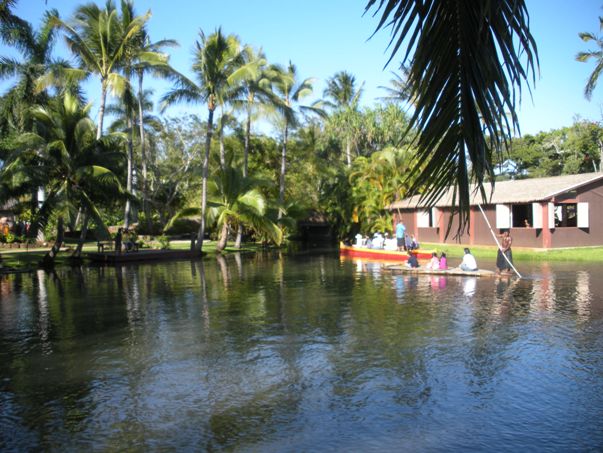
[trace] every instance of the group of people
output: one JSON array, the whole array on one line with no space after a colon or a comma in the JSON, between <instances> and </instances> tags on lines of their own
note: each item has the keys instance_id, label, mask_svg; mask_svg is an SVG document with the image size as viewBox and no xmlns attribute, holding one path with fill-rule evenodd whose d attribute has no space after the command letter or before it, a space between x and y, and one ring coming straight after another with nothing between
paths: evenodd
<instances>
[{"instance_id":1,"label":"group of people","mask_svg":"<svg viewBox=\"0 0 603 453\"><path fill-rule=\"evenodd\" d=\"M433 251L430 261L426 264L425 269L434 270L447 270L448 266L446 254L445 252L441 252L440 256L438 257L437 253ZM416 255L411 249L407 252L409 256L405 266L412 268L419 268L419 263Z\"/></svg>"},{"instance_id":2,"label":"group of people","mask_svg":"<svg viewBox=\"0 0 603 453\"><path fill-rule=\"evenodd\" d=\"M388 232L383 233L379 232L375 232L372 237L368 236L364 236L360 233L356 234L354 245L358 247L364 247L374 249L381 249L394 251L401 250L399 244L399 240L395 237L390 236ZM402 250L415 250L419 248L419 245L414 235L413 234L404 236Z\"/></svg>"},{"instance_id":3,"label":"group of people","mask_svg":"<svg viewBox=\"0 0 603 453\"><path fill-rule=\"evenodd\" d=\"M406 234L406 227L400 218L395 227L395 237L390 237L388 233L375 233L372 238L358 233L356 236L355 246L376 249L407 251L409 256L406 266L415 268L419 266L416 254L411 252L419 248L419 243L413 234ZM497 273L511 273L513 267L512 262L512 253L511 249L512 241L509 231L505 231L499 236L501 240L496 262L497 269ZM464 255L459 268L467 272L478 270L476 259L471 253L469 248L464 248ZM434 251L429 262L424 268L434 270L436 269L443 270L448 268L446 254L442 252L439 258Z\"/></svg>"},{"instance_id":4,"label":"group of people","mask_svg":"<svg viewBox=\"0 0 603 453\"><path fill-rule=\"evenodd\" d=\"M414 234L408 235L406 232L406 227L401 219L399 220L395 227L396 241L397 250L402 251L415 250L419 248L419 244Z\"/></svg>"}]
</instances>

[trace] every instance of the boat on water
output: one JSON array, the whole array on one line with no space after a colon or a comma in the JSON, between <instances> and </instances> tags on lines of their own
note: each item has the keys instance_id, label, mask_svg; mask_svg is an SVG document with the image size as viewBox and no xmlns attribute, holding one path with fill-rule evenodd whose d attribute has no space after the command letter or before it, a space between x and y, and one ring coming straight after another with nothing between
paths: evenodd
<instances>
[{"instance_id":1,"label":"boat on water","mask_svg":"<svg viewBox=\"0 0 603 453\"><path fill-rule=\"evenodd\" d=\"M405 261L408 259L408 255L406 251L402 251L381 249L375 249L364 247L349 245L340 242L339 252L340 250L340 256L346 256L360 258L368 258L373 260L396 261ZM412 251L416 254L418 259L430 259L434 250L424 250L418 249Z\"/></svg>"},{"instance_id":2,"label":"boat on water","mask_svg":"<svg viewBox=\"0 0 603 453\"><path fill-rule=\"evenodd\" d=\"M385 268L393 272L418 275L454 276L475 277L492 277L501 276L490 270L481 269L474 271L464 271L459 268L438 269L416 268L410 268L403 265L390 265ZM502 276L510 277L510 274L506 274Z\"/></svg>"}]
</instances>

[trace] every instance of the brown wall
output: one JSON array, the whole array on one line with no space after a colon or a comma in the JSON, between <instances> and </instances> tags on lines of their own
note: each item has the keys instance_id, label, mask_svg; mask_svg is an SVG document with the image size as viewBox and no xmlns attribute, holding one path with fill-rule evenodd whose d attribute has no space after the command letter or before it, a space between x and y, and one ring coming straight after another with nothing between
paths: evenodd
<instances>
[{"instance_id":1,"label":"brown wall","mask_svg":"<svg viewBox=\"0 0 603 453\"><path fill-rule=\"evenodd\" d=\"M566 200L589 203L589 229L583 229L572 227L549 229L521 228L511 228L510 232L513 239L513 245L520 247L542 248L547 246L547 237L550 233L550 247L555 248L564 247L597 246L603 245L603 181L599 181L569 194L558 197L556 201ZM453 224L448 237L444 238L452 210L444 208L441 209L442 216L439 228L425 228L415 229L416 221L415 210L402 210L402 217L409 233L418 232L418 238L420 242L452 243L483 245L496 245L490 231L478 207L473 206L471 215L472 223L472 240L466 232L461 235L460 239L455 237L458 227L458 216L454 216ZM482 206L486 216L495 234L500 234L501 230L496 229L496 209L494 205ZM546 201L543 205L543 226L548 224ZM394 213L394 225L397 220L397 213Z\"/></svg>"},{"instance_id":2,"label":"brown wall","mask_svg":"<svg viewBox=\"0 0 603 453\"><path fill-rule=\"evenodd\" d=\"M566 247L589 246L603 245L603 184L599 182L584 187L578 190L575 197L577 202L589 202L589 229L582 229L574 227L556 228L551 230L552 240L552 247Z\"/></svg>"},{"instance_id":3,"label":"brown wall","mask_svg":"<svg viewBox=\"0 0 603 453\"><path fill-rule=\"evenodd\" d=\"M431 227L429 228L418 228L418 241L421 242L439 243L439 228Z\"/></svg>"},{"instance_id":4,"label":"brown wall","mask_svg":"<svg viewBox=\"0 0 603 453\"><path fill-rule=\"evenodd\" d=\"M393 216L393 232L395 235L395 226L398 222L399 218L401 217L403 222L406 227L406 233L410 235L411 234L415 234L415 222L416 218L414 210L405 209L405 210L399 210L400 216L397 210L394 211Z\"/></svg>"}]
</instances>

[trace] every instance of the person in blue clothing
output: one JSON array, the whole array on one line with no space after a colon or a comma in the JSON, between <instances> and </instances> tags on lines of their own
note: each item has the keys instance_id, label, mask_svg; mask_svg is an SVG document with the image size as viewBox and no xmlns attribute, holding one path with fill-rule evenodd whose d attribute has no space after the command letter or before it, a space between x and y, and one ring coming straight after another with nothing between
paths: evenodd
<instances>
[{"instance_id":1,"label":"person in blue clothing","mask_svg":"<svg viewBox=\"0 0 603 453\"><path fill-rule=\"evenodd\" d=\"M410 249L408 252L408 257L407 261L406 266L410 268L417 268L419 267L419 263L416 254L414 254Z\"/></svg>"},{"instance_id":2,"label":"person in blue clothing","mask_svg":"<svg viewBox=\"0 0 603 453\"><path fill-rule=\"evenodd\" d=\"M396 225L395 229L396 233L397 246L398 250L399 251L406 250L405 239L405 234L406 228L401 218Z\"/></svg>"}]
</instances>

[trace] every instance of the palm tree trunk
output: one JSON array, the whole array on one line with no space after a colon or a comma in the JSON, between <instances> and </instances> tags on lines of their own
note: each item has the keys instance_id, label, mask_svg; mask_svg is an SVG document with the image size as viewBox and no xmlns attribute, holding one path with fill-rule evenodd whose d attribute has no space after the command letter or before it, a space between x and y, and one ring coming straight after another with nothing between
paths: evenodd
<instances>
[{"instance_id":1,"label":"palm tree trunk","mask_svg":"<svg viewBox=\"0 0 603 453\"><path fill-rule=\"evenodd\" d=\"M350 167L351 167L351 144L349 139L347 139L346 142L346 154L347 166Z\"/></svg>"},{"instance_id":2,"label":"palm tree trunk","mask_svg":"<svg viewBox=\"0 0 603 453\"><path fill-rule=\"evenodd\" d=\"M81 232L79 240L77 246L75 250L71 256L74 258L79 258L81 255L82 249L87 235L89 218L88 212L85 209L83 213Z\"/></svg>"},{"instance_id":3,"label":"palm tree trunk","mask_svg":"<svg viewBox=\"0 0 603 453\"><path fill-rule=\"evenodd\" d=\"M27 236L32 239L37 239L38 236L39 226L37 221L35 221L36 217L39 207L38 188L32 189L30 208L30 217L33 221L31 221Z\"/></svg>"},{"instance_id":4,"label":"palm tree trunk","mask_svg":"<svg viewBox=\"0 0 603 453\"><path fill-rule=\"evenodd\" d=\"M148 173L145 138L143 103L143 80L144 72L140 70L138 74L139 78L139 94L138 99L139 121L139 130L141 151L142 169L142 186L143 210L147 226L147 230L150 234L151 228L151 219L148 198L148 182L147 184Z\"/></svg>"},{"instance_id":5,"label":"palm tree trunk","mask_svg":"<svg viewBox=\"0 0 603 453\"><path fill-rule=\"evenodd\" d=\"M221 106L221 114L219 132L219 139L220 161L220 165L222 170L224 170L226 166L225 154L224 135L224 126L225 122L224 115L224 110Z\"/></svg>"},{"instance_id":6,"label":"palm tree trunk","mask_svg":"<svg viewBox=\"0 0 603 453\"><path fill-rule=\"evenodd\" d=\"M288 136L288 122L285 122L284 136L282 149L281 164L280 176L279 185L279 200L281 207L284 205L285 193L285 185L286 163L287 146ZM279 210L278 219L281 219L283 211Z\"/></svg>"},{"instance_id":7,"label":"palm tree trunk","mask_svg":"<svg viewBox=\"0 0 603 453\"><path fill-rule=\"evenodd\" d=\"M57 225L57 235L56 240L53 246L45 255L42 260L42 266L52 266L64 240L64 236L63 217L59 215Z\"/></svg>"},{"instance_id":8,"label":"palm tree trunk","mask_svg":"<svg viewBox=\"0 0 603 453\"><path fill-rule=\"evenodd\" d=\"M133 112L130 112L127 119L127 124L129 132L128 138L127 151L127 177L126 188L129 194L133 193L132 192L133 180L133 125L132 116ZM124 228L128 229L130 225L131 203L129 199L126 200L124 215Z\"/></svg>"},{"instance_id":9,"label":"palm tree trunk","mask_svg":"<svg viewBox=\"0 0 603 453\"><path fill-rule=\"evenodd\" d=\"M227 244L229 226L228 228L228 222L229 221L225 220L222 226L219 241L217 245L216 246L216 252L220 252L224 250Z\"/></svg>"},{"instance_id":10,"label":"palm tree trunk","mask_svg":"<svg viewBox=\"0 0 603 453\"><path fill-rule=\"evenodd\" d=\"M96 139L99 140L102 136L103 125L105 108L107 91L107 81L102 79L101 86L101 96L99 110L99 114L97 130Z\"/></svg>"},{"instance_id":11,"label":"palm tree trunk","mask_svg":"<svg viewBox=\"0 0 603 453\"><path fill-rule=\"evenodd\" d=\"M202 249L203 240L205 233L205 221L207 202L207 184L210 148L213 129L213 120L214 112L213 108L209 108L208 111L207 128L205 148L205 153L203 162L202 185L201 216L200 225L195 250L200 252Z\"/></svg>"},{"instance_id":12,"label":"palm tree trunk","mask_svg":"<svg viewBox=\"0 0 603 453\"><path fill-rule=\"evenodd\" d=\"M245 179L248 175L248 159L250 144L251 115L250 108L247 112L246 126L244 148L243 176ZM237 234L235 242L235 249L240 249L241 248L243 229L243 225L239 222L237 229Z\"/></svg>"},{"instance_id":13,"label":"palm tree trunk","mask_svg":"<svg viewBox=\"0 0 603 453\"><path fill-rule=\"evenodd\" d=\"M226 166L225 153L224 137L223 130L224 129L220 128L219 134L219 138L220 158L220 165L222 170L224 170Z\"/></svg>"}]
</instances>

